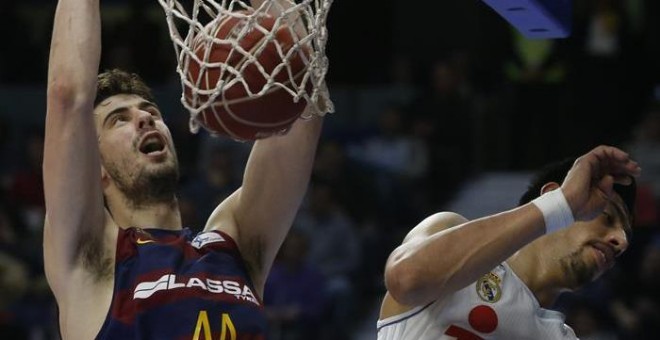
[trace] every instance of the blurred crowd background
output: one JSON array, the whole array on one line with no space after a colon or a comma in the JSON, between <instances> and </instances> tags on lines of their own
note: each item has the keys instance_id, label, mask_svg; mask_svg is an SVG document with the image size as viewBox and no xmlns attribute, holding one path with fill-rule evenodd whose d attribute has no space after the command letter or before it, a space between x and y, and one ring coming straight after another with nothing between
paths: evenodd
<instances>
[{"instance_id":1,"label":"blurred crowd background","mask_svg":"<svg viewBox=\"0 0 660 340\"><path fill-rule=\"evenodd\" d=\"M581 339L660 339L660 69L660 2L652 0L574 0L572 36L559 40L526 40L480 1L425 1L419 0L366 2L337 0L330 13L328 53L331 63L327 80L337 111L327 117L308 195L269 278L264 299L273 326L270 340L322 339L375 339L376 312L384 289L382 274L386 257L412 227L428 214L450 208L471 218L515 206L530 172L543 163L583 153L602 142L622 147L633 154L645 170L639 181L634 238L630 249L604 278L574 294L563 295L556 305ZM55 1L0 1L0 32L4 32L0 60L0 339L58 339L56 306L43 275L42 238L44 203L41 167L48 51ZM175 58L162 11L156 0L102 0L103 32L102 69L116 67L139 73L152 86L175 140L182 172L180 199L184 225L199 230L215 205L238 187L250 144L188 132L188 115L180 105L180 85L174 70Z\"/></svg>"}]
</instances>

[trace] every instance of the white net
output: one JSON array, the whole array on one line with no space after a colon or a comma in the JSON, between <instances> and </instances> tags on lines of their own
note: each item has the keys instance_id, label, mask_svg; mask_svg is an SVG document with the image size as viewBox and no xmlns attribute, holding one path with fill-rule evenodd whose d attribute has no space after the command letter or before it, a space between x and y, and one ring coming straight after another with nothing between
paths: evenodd
<instances>
[{"instance_id":1,"label":"white net","mask_svg":"<svg viewBox=\"0 0 660 340\"><path fill-rule=\"evenodd\" d=\"M224 105L259 97L277 90L283 90L289 93L294 104L304 99L306 107L300 117L305 118L334 111L325 82L328 65L325 49L327 39L326 18L333 0L271 0L253 1L254 9L245 0L158 0L165 11L170 35L178 60L177 71L180 77L183 90L181 101L191 114L191 130L195 132L199 129L199 123L196 119L200 112L217 105Z\"/></svg>"}]
</instances>

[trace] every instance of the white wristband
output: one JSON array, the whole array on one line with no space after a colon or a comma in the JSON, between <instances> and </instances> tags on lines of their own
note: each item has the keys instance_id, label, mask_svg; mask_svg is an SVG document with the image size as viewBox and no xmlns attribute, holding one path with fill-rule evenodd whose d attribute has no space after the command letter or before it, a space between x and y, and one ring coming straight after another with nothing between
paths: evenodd
<instances>
[{"instance_id":1,"label":"white wristband","mask_svg":"<svg viewBox=\"0 0 660 340\"><path fill-rule=\"evenodd\" d=\"M574 217L571 209L567 201L560 188L548 192L533 200L532 203L541 210L544 218L546 230L546 234L553 232L570 225L574 223Z\"/></svg>"}]
</instances>

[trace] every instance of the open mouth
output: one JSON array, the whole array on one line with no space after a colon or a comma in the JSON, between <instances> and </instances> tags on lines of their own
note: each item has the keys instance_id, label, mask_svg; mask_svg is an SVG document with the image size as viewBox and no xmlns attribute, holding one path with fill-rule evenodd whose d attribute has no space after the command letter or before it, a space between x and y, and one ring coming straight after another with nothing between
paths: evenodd
<instances>
[{"instance_id":1,"label":"open mouth","mask_svg":"<svg viewBox=\"0 0 660 340\"><path fill-rule=\"evenodd\" d=\"M156 154L162 152L165 148L165 144L162 138L157 134L152 134L151 136L145 137L140 145L139 150L141 152L148 155L151 154Z\"/></svg>"}]
</instances>

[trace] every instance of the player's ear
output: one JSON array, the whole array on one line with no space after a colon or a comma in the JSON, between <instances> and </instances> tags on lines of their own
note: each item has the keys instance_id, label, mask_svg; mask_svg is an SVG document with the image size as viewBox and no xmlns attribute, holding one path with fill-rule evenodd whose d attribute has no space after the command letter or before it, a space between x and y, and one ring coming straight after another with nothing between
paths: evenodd
<instances>
[{"instance_id":1,"label":"player's ear","mask_svg":"<svg viewBox=\"0 0 660 340\"><path fill-rule=\"evenodd\" d=\"M560 184L555 182L547 182L541 189L541 190L539 194L542 195L553 190L560 188Z\"/></svg>"},{"instance_id":2,"label":"player's ear","mask_svg":"<svg viewBox=\"0 0 660 340\"><path fill-rule=\"evenodd\" d=\"M101 179L102 189L105 190L110 184L110 177L108 173L105 169L104 166L101 165Z\"/></svg>"}]
</instances>

